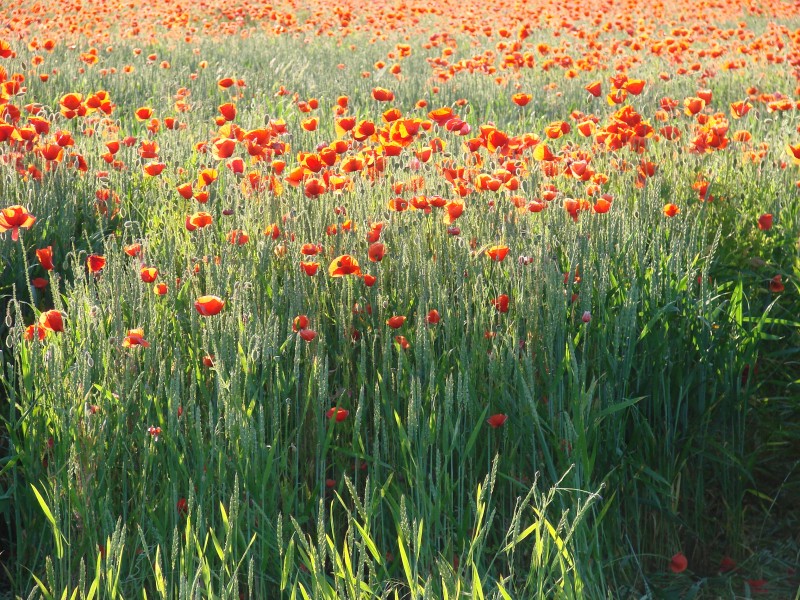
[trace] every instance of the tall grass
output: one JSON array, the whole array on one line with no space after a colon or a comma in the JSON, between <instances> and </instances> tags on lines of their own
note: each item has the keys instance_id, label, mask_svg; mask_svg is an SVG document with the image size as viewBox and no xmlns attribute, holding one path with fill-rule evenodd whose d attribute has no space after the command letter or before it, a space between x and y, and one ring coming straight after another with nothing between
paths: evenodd
<instances>
[{"instance_id":1,"label":"tall grass","mask_svg":"<svg viewBox=\"0 0 800 600\"><path fill-rule=\"evenodd\" d=\"M44 84L31 77L26 96L54 112L64 92L106 89L117 106L112 123L95 123L93 137L81 135L84 123L51 117L73 134L90 170L81 176L63 162L38 183L5 167L0 192L3 205L25 204L38 220L15 244L5 236L0 288L5 297L3 401L4 448L0 505L14 545L3 561L14 594L24 597L299 598L596 598L651 593L676 582L667 568L671 555L684 551L697 578L677 579L684 588L705 580L726 553L745 558L747 511L776 492L768 482L791 471L771 448L797 448L797 431L779 424L796 413L798 272L797 171L778 167L796 120L795 113L767 115L760 106L743 121L756 139L771 142L765 160L754 164L736 148L707 155L687 154L683 142L651 141L645 157L659 166L654 176L637 188L636 169L619 171L618 160L637 165L642 156L629 149L593 154L593 168L608 175L613 208L606 214L581 213L577 223L555 202L540 214L515 210L503 192L470 195L457 237L449 234L439 212L388 212L394 184L421 174L427 195L453 196L437 166L470 161L460 137L436 127L447 146L443 155L413 171L407 156L387 159L386 175L373 182L357 174L352 190L311 199L289 184L282 195L242 193L241 179L193 146L214 135L213 116L230 94L217 88L217 79L233 73L247 82L235 122L247 130L282 117L292 132L288 171L297 153L335 139L332 106L338 94L350 94L350 114L379 121L382 109L369 96L373 85L392 87L402 113L420 116L449 104L476 130L489 120L512 135L535 131L577 109L607 119L616 108L586 97L584 76L570 81L537 69L517 81L536 98L522 111L485 76L459 74L430 95L423 56L414 54L397 81L381 70L368 80L359 75L386 51L377 44L354 53L333 43L256 38L218 45L203 43L198 57L186 46L152 45L136 60L123 40L103 65L136 64L134 74L100 77L97 66L75 76L76 58L68 52L50 59L62 75ZM173 113L173 93L189 85L192 112L176 116L187 128L156 134L167 169L159 178L143 177L135 147L119 151L129 169L111 171L100 158L106 138L148 135L132 111L147 104L162 118ZM651 121L662 96L693 96L696 80L657 81L657 63L642 68L649 88L630 103ZM180 198L174 188L214 163L220 172L207 205ZM24 341L23 329L49 308L65 311L66 328L41 343ZM275 96L281 84L302 98L319 97L320 130L303 132L290 96ZM329 261L351 253L378 283L326 276ZM746 76L709 81L719 111L745 94ZM387 253L379 264L367 261L367 222L381 220ZM56 267L45 290L30 285L41 273L33 249L53 245ZM309 278L297 267L302 243L322 244L320 273ZM532 160L519 193L533 198L548 180ZM161 297L139 278L140 265L156 266L169 291ZM99 187L119 194L118 215L103 215L94 207ZM227 302L220 315L201 317L193 302L210 293ZM189 233L183 221L198 209L212 213L213 226ZM293 318L306 314L318 336L308 343L292 330ZM692 186L699 174L710 180L714 202L699 202ZM128 330L140 327L151 347L121 347ZM501 242L511 249L505 262L491 262L484 250ZM84 264L89 253L107 257L101 274L88 274ZM143 62L150 49L170 58L171 70ZM763 88L786 83L778 67L764 72ZM557 179L566 196L586 195L576 180ZM247 230L250 242L232 246L225 237L232 228ZM776 217L773 231L758 231L755 220L767 211ZM782 272L787 287L781 295L769 292L769 279ZM491 301L502 293L511 297L508 313L497 312ZM122 252L133 241L143 245L141 261ZM499 167L498 158L483 150L485 173ZM385 325L393 314L409 317L398 331ZM679 216L667 219L661 209L670 202L681 206ZM333 406L350 412L340 423L325 414ZM509 420L495 430L486 419L500 412ZM284 232L277 240L261 232L274 223ZM690 119L679 116L674 122L690 136ZM558 80L559 99L540 90ZM442 316L435 326L425 320L432 308ZM427 109L413 108L420 96L429 98ZM573 131L568 140L589 148Z\"/></svg>"}]
</instances>

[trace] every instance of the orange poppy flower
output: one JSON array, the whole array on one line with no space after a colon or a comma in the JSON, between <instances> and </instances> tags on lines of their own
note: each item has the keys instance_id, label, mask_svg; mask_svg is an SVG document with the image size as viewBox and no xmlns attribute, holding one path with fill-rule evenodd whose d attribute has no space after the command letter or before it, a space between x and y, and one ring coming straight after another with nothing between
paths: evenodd
<instances>
[{"instance_id":1,"label":"orange poppy flower","mask_svg":"<svg viewBox=\"0 0 800 600\"><path fill-rule=\"evenodd\" d=\"M129 256L134 257L138 256L141 252L141 244L136 243L127 245L122 250Z\"/></svg>"},{"instance_id":2,"label":"orange poppy flower","mask_svg":"<svg viewBox=\"0 0 800 600\"><path fill-rule=\"evenodd\" d=\"M45 330L57 333L64 331L63 316L61 312L57 310L49 310L40 314L39 321L39 326Z\"/></svg>"},{"instance_id":3,"label":"orange poppy flower","mask_svg":"<svg viewBox=\"0 0 800 600\"><path fill-rule=\"evenodd\" d=\"M155 285L153 289L156 294L162 296L166 294L168 290L167 286L165 283L161 282Z\"/></svg>"},{"instance_id":4,"label":"orange poppy flower","mask_svg":"<svg viewBox=\"0 0 800 600\"><path fill-rule=\"evenodd\" d=\"M191 215L187 216L185 226L188 231L194 231L199 228L204 228L212 223L212 216L206 212L198 212Z\"/></svg>"},{"instance_id":5,"label":"orange poppy flower","mask_svg":"<svg viewBox=\"0 0 800 600\"><path fill-rule=\"evenodd\" d=\"M49 247L38 249L36 251L37 258L42 266L45 270L53 270L54 266L52 261L53 257L52 246L47 246Z\"/></svg>"},{"instance_id":6,"label":"orange poppy flower","mask_svg":"<svg viewBox=\"0 0 800 600\"><path fill-rule=\"evenodd\" d=\"M533 155L534 159L539 162L544 161L551 161L556 157L549 148L548 148L546 144L540 143L534 148Z\"/></svg>"},{"instance_id":7,"label":"orange poppy flower","mask_svg":"<svg viewBox=\"0 0 800 600\"><path fill-rule=\"evenodd\" d=\"M611 202L607 199L601 196L595 203L593 207L594 212L599 214L603 214L608 212L611 206Z\"/></svg>"},{"instance_id":8,"label":"orange poppy flower","mask_svg":"<svg viewBox=\"0 0 800 600\"><path fill-rule=\"evenodd\" d=\"M164 169L166 165L161 162L152 162L144 165L143 168L145 175L152 177L158 176Z\"/></svg>"},{"instance_id":9,"label":"orange poppy flower","mask_svg":"<svg viewBox=\"0 0 800 600\"><path fill-rule=\"evenodd\" d=\"M668 217L673 217L677 215L680 211L679 207L673 203L669 203L663 207L663 213Z\"/></svg>"},{"instance_id":10,"label":"orange poppy flower","mask_svg":"<svg viewBox=\"0 0 800 600\"><path fill-rule=\"evenodd\" d=\"M212 184L218 177L218 171L213 168L207 168L200 171L197 183L198 187L206 187Z\"/></svg>"},{"instance_id":11,"label":"orange poppy flower","mask_svg":"<svg viewBox=\"0 0 800 600\"><path fill-rule=\"evenodd\" d=\"M37 219L30 214L24 206L18 205L13 205L0 210L0 234L11 229L13 241L19 241L19 228L30 228Z\"/></svg>"},{"instance_id":12,"label":"orange poppy flower","mask_svg":"<svg viewBox=\"0 0 800 600\"><path fill-rule=\"evenodd\" d=\"M562 121L557 121L545 127L545 132L546 136L550 139L557 139L570 132L570 126L568 122Z\"/></svg>"},{"instance_id":13,"label":"orange poppy flower","mask_svg":"<svg viewBox=\"0 0 800 600\"><path fill-rule=\"evenodd\" d=\"M217 314L221 311L225 304L225 302L218 297L213 295L206 295L197 299L194 305L198 313L204 316L212 316Z\"/></svg>"},{"instance_id":14,"label":"orange poppy flower","mask_svg":"<svg viewBox=\"0 0 800 600\"><path fill-rule=\"evenodd\" d=\"M512 102L521 107L526 106L532 99L532 94L518 93L512 96Z\"/></svg>"},{"instance_id":15,"label":"orange poppy flower","mask_svg":"<svg viewBox=\"0 0 800 600\"><path fill-rule=\"evenodd\" d=\"M368 274L364 274L363 277L364 284L368 287L371 287L376 283L377 279L375 276Z\"/></svg>"},{"instance_id":16,"label":"orange poppy flower","mask_svg":"<svg viewBox=\"0 0 800 600\"><path fill-rule=\"evenodd\" d=\"M795 164L800 164L800 142L794 146L787 144L787 151ZM2 225L2 221L0 221L0 228ZM1 215L0 219L2 219Z\"/></svg>"},{"instance_id":17,"label":"orange poppy flower","mask_svg":"<svg viewBox=\"0 0 800 600\"><path fill-rule=\"evenodd\" d=\"M372 90L372 95L374 99L380 102L386 102L394 100L394 94L389 90L377 87Z\"/></svg>"},{"instance_id":18,"label":"orange poppy flower","mask_svg":"<svg viewBox=\"0 0 800 600\"><path fill-rule=\"evenodd\" d=\"M448 202L445 206L446 213L444 217L444 222L447 224L451 224L458 218L463 214L464 209L464 205L463 201L456 200L454 201Z\"/></svg>"},{"instance_id":19,"label":"orange poppy flower","mask_svg":"<svg viewBox=\"0 0 800 600\"><path fill-rule=\"evenodd\" d=\"M135 329L127 330L127 334L122 343L122 346L126 348L136 346L149 347L150 343L144 339L143 329L139 328Z\"/></svg>"},{"instance_id":20,"label":"orange poppy flower","mask_svg":"<svg viewBox=\"0 0 800 600\"><path fill-rule=\"evenodd\" d=\"M646 82L644 80L636 79L628 79L623 85L623 89L629 93L633 95L639 95L643 91Z\"/></svg>"},{"instance_id":21,"label":"orange poppy flower","mask_svg":"<svg viewBox=\"0 0 800 600\"><path fill-rule=\"evenodd\" d=\"M152 108L146 107L141 107L135 110L135 115L138 121L145 121L151 118L154 112Z\"/></svg>"},{"instance_id":22,"label":"orange poppy flower","mask_svg":"<svg viewBox=\"0 0 800 600\"><path fill-rule=\"evenodd\" d=\"M389 210L396 212L401 212L407 210L409 205L408 201L400 197L398 197L389 201L387 207L388 205Z\"/></svg>"},{"instance_id":23,"label":"orange poppy flower","mask_svg":"<svg viewBox=\"0 0 800 600\"><path fill-rule=\"evenodd\" d=\"M329 275L332 277L340 277L348 275L354 275L359 276L362 274L358 263L352 256L345 254L334 259L329 266Z\"/></svg>"},{"instance_id":24,"label":"orange poppy flower","mask_svg":"<svg viewBox=\"0 0 800 600\"><path fill-rule=\"evenodd\" d=\"M87 257L87 266L90 273L98 273L104 268L106 264L106 260L104 256L101 256L92 254Z\"/></svg>"},{"instance_id":25,"label":"orange poppy flower","mask_svg":"<svg viewBox=\"0 0 800 600\"><path fill-rule=\"evenodd\" d=\"M689 116L695 115L701 111L705 107L706 103L702 98L696 97L689 97L684 100L684 105L685 113Z\"/></svg>"},{"instance_id":26,"label":"orange poppy flower","mask_svg":"<svg viewBox=\"0 0 800 600\"><path fill-rule=\"evenodd\" d=\"M187 182L177 186L177 191L183 198L187 200L192 198L193 193L192 182Z\"/></svg>"},{"instance_id":27,"label":"orange poppy flower","mask_svg":"<svg viewBox=\"0 0 800 600\"><path fill-rule=\"evenodd\" d=\"M503 261L506 257L509 251L509 247L504 245L497 245L489 248L486 253L492 261L499 262Z\"/></svg>"},{"instance_id":28,"label":"orange poppy flower","mask_svg":"<svg viewBox=\"0 0 800 600\"><path fill-rule=\"evenodd\" d=\"M738 119L743 117L752 109L752 105L748 101L744 100L745 101L740 101L734 102L730 104L731 115L734 119Z\"/></svg>"}]
</instances>

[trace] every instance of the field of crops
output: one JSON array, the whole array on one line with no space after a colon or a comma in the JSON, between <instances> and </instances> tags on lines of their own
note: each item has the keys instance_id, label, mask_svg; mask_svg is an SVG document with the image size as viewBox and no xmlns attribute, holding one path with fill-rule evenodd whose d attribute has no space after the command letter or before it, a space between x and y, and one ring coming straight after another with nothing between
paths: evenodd
<instances>
[{"instance_id":1,"label":"field of crops","mask_svg":"<svg viewBox=\"0 0 800 600\"><path fill-rule=\"evenodd\" d=\"M49 3L21 0L0 10L0 598L174 598L269 599L800 598L800 44L800 5L797 1L695 2L477 2L260 0Z\"/></svg>"}]
</instances>

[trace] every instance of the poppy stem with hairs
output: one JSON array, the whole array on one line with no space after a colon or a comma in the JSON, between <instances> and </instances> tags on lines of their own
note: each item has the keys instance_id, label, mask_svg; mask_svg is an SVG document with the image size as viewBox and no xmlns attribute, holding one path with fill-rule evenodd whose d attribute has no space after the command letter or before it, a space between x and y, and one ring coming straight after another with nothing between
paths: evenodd
<instances>
[{"instance_id":1,"label":"poppy stem with hairs","mask_svg":"<svg viewBox=\"0 0 800 600\"><path fill-rule=\"evenodd\" d=\"M18 239L23 261L25 276L25 281L28 291L31 303L31 306L35 306L35 302L33 288L29 271L30 267L28 259L26 254L23 239L21 235Z\"/></svg>"}]
</instances>

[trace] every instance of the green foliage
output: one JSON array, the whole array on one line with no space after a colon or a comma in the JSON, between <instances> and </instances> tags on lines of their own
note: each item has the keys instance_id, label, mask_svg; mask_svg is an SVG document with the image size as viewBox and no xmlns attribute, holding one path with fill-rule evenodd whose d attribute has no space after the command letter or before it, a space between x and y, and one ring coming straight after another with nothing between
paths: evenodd
<instances>
[{"instance_id":1,"label":"green foliage","mask_svg":"<svg viewBox=\"0 0 800 600\"><path fill-rule=\"evenodd\" d=\"M157 134L170 168L159 178L144 178L134 148L121 150L130 168L93 177L108 167L75 122L62 122L85 149L90 173L79 177L63 163L41 181L2 178L2 204L25 204L39 221L15 243L3 237L0 289L5 304L2 419L5 456L0 461L0 514L16 540L13 560L4 564L16 595L50 598L585 598L618 597L662 588L670 555L683 550L698 578L683 586L732 586L731 576L705 580L726 553L744 556L752 535L746 513L768 514L800 491L785 455L799 447L797 422L800 274L796 174L776 168L783 147L756 165L735 152L690 156L663 141L647 151L659 170L640 190L632 173L616 173L613 161L641 159L632 149L595 157L597 172L614 172L607 189L616 198L609 214L583 213L576 224L558 205L536 214L516 211L502 195L477 199L458 221L461 237L449 236L437 213L387 211L394 184L411 174L398 158L383 179L355 178L353 189L311 200L289 185L283 194L244 194L240 179L221 165L206 206L178 197L174 187L215 162L193 145L214 135L210 120L227 95L215 85L220 73L235 69L249 84L236 121L244 128L263 126L265 115L289 121L294 152L334 138L332 103L341 92L350 94L352 115L379 120L368 90L384 81L360 79L361 65L375 62L321 41L300 53L298 40L203 45L201 54L212 66L191 82L193 112L177 118L188 127ZM475 129L488 120L516 135L566 117L564 106L608 115L613 109L587 101L582 78L566 85L558 104L544 99L520 114L485 77L465 76L444 84L432 103L450 105L463 95L472 109L463 116ZM132 111L146 104L165 116L183 79L144 67L137 75L102 78L91 68L69 83L75 91L107 90L118 107L112 124L98 124L95 138L146 134ZM320 130L305 133L289 98L275 95L279 85L320 100ZM375 287L324 273L329 260L348 252L379 279ZM65 311L66 328L38 343L23 340L25 327L50 308ZM140 262L122 249L141 241L146 265L156 266L169 291L161 297L139 279ZM383 220L387 255L377 267L366 259L368 222ZM414 114L423 76L393 82L399 109ZM296 267L302 243L323 244L320 273L310 278ZM788 126L779 117L746 122L755 139L780 139ZM52 244L56 267L45 290L30 285L42 273L33 250ZM53 112L65 90L31 80L28 94ZM197 56L180 46L169 55L173 72L195 71ZM221 314L203 318L192 304L208 293L227 302ZM420 165L430 193L449 194L434 163ZM213 226L188 233L184 218L199 209L212 213ZM95 210L97 188L118 194L117 215ZM292 330L292 319L306 313L318 337L308 343ZM714 202L699 202L691 184L711 172ZM501 242L511 247L507 261L492 263L480 250ZM635 100L637 111L651 118L659 101L654 91ZM128 330L141 327L150 347L122 347ZM100 275L86 274L85 258L95 252L108 260ZM681 97L692 92L679 79L659 87L659 94ZM725 107L744 92L730 81L714 101ZM326 237L326 226L351 218L357 230ZM545 179L534 170L520 192L533 197ZM232 246L225 237L232 228L249 232L249 244ZM509 313L497 312L490 300L505 292L512 298ZM775 215L776 228L762 233L755 222L766 211ZM781 273L787 288L780 294L769 292L769 280ZM399 332L384 325L393 314L409 317ZM661 210L668 201L681 205L681 214L668 220ZM274 222L285 232L277 241L261 233ZM452 139L448 153L463 163L467 153ZM332 406L350 411L342 422L325 416ZM485 420L498 412L509 418L495 430ZM539 71L519 83L540 90ZM431 308L442 314L437 326L425 322ZM73 58L65 54L61 70L74 72ZM400 332L412 345L404 351L394 338ZM577 182L566 182L564 193L580 194ZM348 67L335 77L328 71L340 61Z\"/></svg>"}]
</instances>

